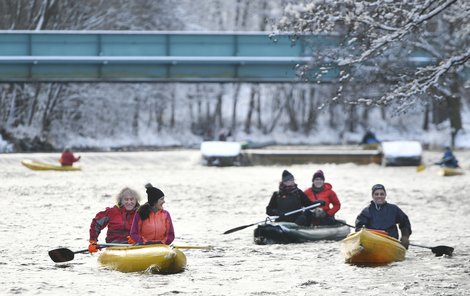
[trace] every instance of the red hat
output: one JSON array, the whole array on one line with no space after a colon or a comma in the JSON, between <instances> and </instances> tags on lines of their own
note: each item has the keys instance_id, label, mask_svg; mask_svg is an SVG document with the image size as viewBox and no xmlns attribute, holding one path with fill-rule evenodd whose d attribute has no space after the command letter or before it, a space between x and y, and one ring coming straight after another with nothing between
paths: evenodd
<instances>
[{"instance_id":1,"label":"red hat","mask_svg":"<svg viewBox=\"0 0 470 296\"><path fill-rule=\"evenodd\" d=\"M312 178L312 181L316 179L314 178L320 178L324 181L325 179L324 174L322 170L319 170L315 172Z\"/></svg>"}]
</instances>

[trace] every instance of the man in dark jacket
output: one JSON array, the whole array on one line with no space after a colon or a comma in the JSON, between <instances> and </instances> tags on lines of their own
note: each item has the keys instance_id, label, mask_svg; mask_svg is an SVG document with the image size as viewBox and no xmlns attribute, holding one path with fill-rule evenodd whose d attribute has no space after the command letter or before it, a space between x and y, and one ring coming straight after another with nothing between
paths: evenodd
<instances>
[{"instance_id":1,"label":"man in dark jacket","mask_svg":"<svg viewBox=\"0 0 470 296\"><path fill-rule=\"evenodd\" d=\"M363 209L361 213L357 216L355 224L356 230L357 232L363 227L386 231L391 236L397 239L399 238L397 223L401 232L400 242L408 249L409 241L409 237L412 233L411 226L408 216L397 206L393 204L387 203L385 187L381 184L377 184L372 187L372 196L373 200L371 201L370 205Z\"/></svg>"},{"instance_id":2,"label":"man in dark jacket","mask_svg":"<svg viewBox=\"0 0 470 296\"><path fill-rule=\"evenodd\" d=\"M279 190L274 192L266 209L266 215L279 216L275 221L294 222L300 225L309 226L312 219L312 215L310 211L299 212L287 216L284 214L301 208L312 205L312 203L306 195L297 186L294 180L294 176L286 170L283 170L282 179L279 185Z\"/></svg>"}]
</instances>

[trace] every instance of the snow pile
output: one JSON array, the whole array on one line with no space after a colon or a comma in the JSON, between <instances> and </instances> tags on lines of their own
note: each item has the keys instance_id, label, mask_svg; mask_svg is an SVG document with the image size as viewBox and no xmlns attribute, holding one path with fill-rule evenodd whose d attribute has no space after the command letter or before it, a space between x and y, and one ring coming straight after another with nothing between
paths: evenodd
<instances>
[{"instance_id":1,"label":"snow pile","mask_svg":"<svg viewBox=\"0 0 470 296\"><path fill-rule=\"evenodd\" d=\"M0 134L0 153L7 152L13 152L13 145L3 139L3 138Z\"/></svg>"},{"instance_id":2,"label":"snow pile","mask_svg":"<svg viewBox=\"0 0 470 296\"><path fill-rule=\"evenodd\" d=\"M381 143L381 149L384 155L388 157L388 156L393 157L404 157L421 156L422 152L422 147L420 142L416 141L386 141Z\"/></svg>"}]
</instances>

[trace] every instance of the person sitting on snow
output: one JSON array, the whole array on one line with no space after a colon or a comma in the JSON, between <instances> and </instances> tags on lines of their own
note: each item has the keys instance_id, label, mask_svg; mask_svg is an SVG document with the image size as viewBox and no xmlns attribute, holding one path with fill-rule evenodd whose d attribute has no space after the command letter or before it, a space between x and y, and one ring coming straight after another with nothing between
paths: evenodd
<instances>
[{"instance_id":1,"label":"person sitting on snow","mask_svg":"<svg viewBox=\"0 0 470 296\"><path fill-rule=\"evenodd\" d=\"M458 160L457 160L452 151L450 147L446 147L442 159L438 162L436 162L436 164L444 167L453 168L459 168Z\"/></svg>"},{"instance_id":2,"label":"person sitting on snow","mask_svg":"<svg viewBox=\"0 0 470 296\"><path fill-rule=\"evenodd\" d=\"M363 137L360 144L376 144L380 143L380 142L372 131L368 130Z\"/></svg>"}]
</instances>

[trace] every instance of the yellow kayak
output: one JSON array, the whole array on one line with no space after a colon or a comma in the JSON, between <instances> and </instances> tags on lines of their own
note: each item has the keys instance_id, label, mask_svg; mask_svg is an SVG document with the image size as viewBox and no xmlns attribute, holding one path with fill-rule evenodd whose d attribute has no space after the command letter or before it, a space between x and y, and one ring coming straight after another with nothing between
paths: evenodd
<instances>
[{"instance_id":1,"label":"yellow kayak","mask_svg":"<svg viewBox=\"0 0 470 296\"><path fill-rule=\"evenodd\" d=\"M66 171L78 171L82 169L80 167L68 166L64 166L48 163L32 160L26 159L21 161L22 164L26 167L32 170L45 170Z\"/></svg>"},{"instance_id":2,"label":"yellow kayak","mask_svg":"<svg viewBox=\"0 0 470 296\"><path fill-rule=\"evenodd\" d=\"M347 263L360 264L386 264L397 261L401 261L405 259L406 249L398 240L385 234L380 233L363 228L358 232L353 233L349 235L343 240L340 243L340 249Z\"/></svg>"},{"instance_id":3,"label":"yellow kayak","mask_svg":"<svg viewBox=\"0 0 470 296\"><path fill-rule=\"evenodd\" d=\"M442 176L452 176L463 175L464 173L464 171L460 168L454 168L446 167L442 167L438 172L439 175Z\"/></svg>"},{"instance_id":4,"label":"yellow kayak","mask_svg":"<svg viewBox=\"0 0 470 296\"><path fill-rule=\"evenodd\" d=\"M183 252L176 248L161 244L156 244L152 245L109 247L99 256L98 260L101 265L111 269L123 272L132 272L143 271L150 269L152 272L164 274L171 274L180 272L184 270L186 266L186 257Z\"/></svg>"}]
</instances>

